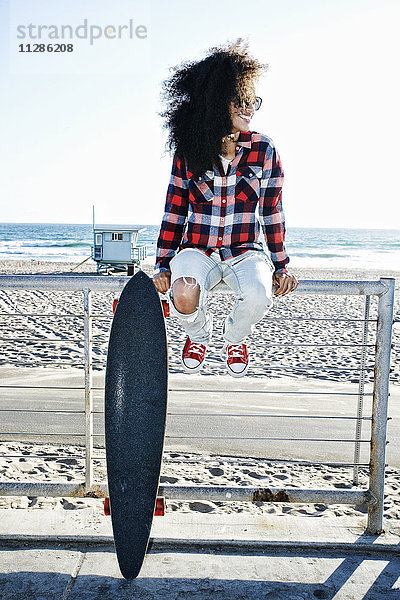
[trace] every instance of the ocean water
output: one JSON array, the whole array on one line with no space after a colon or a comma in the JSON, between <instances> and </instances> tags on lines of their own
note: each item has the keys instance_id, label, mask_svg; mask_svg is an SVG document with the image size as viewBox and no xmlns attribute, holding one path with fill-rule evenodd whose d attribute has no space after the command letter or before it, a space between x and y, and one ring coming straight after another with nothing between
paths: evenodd
<instances>
[{"instance_id":1,"label":"ocean water","mask_svg":"<svg viewBox=\"0 0 400 600\"><path fill-rule=\"evenodd\" d=\"M400 230L319 228L294 228L288 228L286 235L286 248L291 260L290 267L319 268L366 268L400 270ZM78 263L90 256L93 241L92 224L48 224L0 223L0 260L34 260ZM146 231L142 232L139 237L139 244L148 245L146 264L154 264L156 245L159 232L159 225L137 224L137 227L146 227Z\"/></svg>"}]
</instances>

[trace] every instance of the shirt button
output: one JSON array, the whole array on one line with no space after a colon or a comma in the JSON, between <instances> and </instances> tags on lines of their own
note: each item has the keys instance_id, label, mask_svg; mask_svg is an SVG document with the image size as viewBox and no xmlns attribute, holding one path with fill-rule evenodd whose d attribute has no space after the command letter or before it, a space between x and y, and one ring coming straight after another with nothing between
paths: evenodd
<instances>
[{"instance_id":1,"label":"shirt button","mask_svg":"<svg viewBox=\"0 0 400 600\"><path fill-rule=\"evenodd\" d=\"M217 238L221 241L222 239L222 237Z\"/></svg>"},{"instance_id":2,"label":"shirt button","mask_svg":"<svg viewBox=\"0 0 400 600\"><path fill-rule=\"evenodd\" d=\"M224 200L222 200L223 203L227 203L226 202L225 198Z\"/></svg>"},{"instance_id":3,"label":"shirt button","mask_svg":"<svg viewBox=\"0 0 400 600\"><path fill-rule=\"evenodd\" d=\"M241 148L238 146L236 146L236 150L239 150Z\"/></svg>"},{"instance_id":4,"label":"shirt button","mask_svg":"<svg viewBox=\"0 0 400 600\"><path fill-rule=\"evenodd\" d=\"M221 221L224 221L224 218L221 218Z\"/></svg>"}]
</instances>

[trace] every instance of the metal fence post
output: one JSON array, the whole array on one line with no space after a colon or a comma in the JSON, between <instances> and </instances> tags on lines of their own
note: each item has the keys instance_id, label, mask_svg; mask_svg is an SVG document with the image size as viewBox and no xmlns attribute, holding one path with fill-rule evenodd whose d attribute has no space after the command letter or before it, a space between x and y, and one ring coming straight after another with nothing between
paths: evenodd
<instances>
[{"instance_id":1,"label":"metal fence post","mask_svg":"<svg viewBox=\"0 0 400 600\"><path fill-rule=\"evenodd\" d=\"M367 531L372 534L380 534L383 530L383 512L386 440L388 404L391 345L394 302L395 278L380 278L380 282L385 285L386 291L379 295L375 359L374 382L370 450L369 490L377 500L376 504L369 504L368 513Z\"/></svg>"},{"instance_id":2,"label":"metal fence post","mask_svg":"<svg viewBox=\"0 0 400 600\"><path fill-rule=\"evenodd\" d=\"M88 289L84 289L84 359L85 381L85 485L86 489L90 489L93 483L93 394L92 389L93 385L92 378L92 332L91 299L91 291Z\"/></svg>"},{"instance_id":3,"label":"metal fence post","mask_svg":"<svg viewBox=\"0 0 400 600\"><path fill-rule=\"evenodd\" d=\"M360 444L362 424L363 406L364 393L365 375L366 353L366 348L368 333L368 323L370 311L370 297L368 294L365 298L364 322L362 338L362 343L360 367L360 372L358 393L359 395L357 409L356 434L356 441L354 453L353 484L355 486L359 484L359 478Z\"/></svg>"}]
</instances>

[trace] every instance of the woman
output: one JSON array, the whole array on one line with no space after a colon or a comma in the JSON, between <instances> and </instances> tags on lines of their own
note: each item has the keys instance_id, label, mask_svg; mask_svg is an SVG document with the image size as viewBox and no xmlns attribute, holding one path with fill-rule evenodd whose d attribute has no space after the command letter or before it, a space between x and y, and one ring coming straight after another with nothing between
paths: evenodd
<instances>
[{"instance_id":1,"label":"woman","mask_svg":"<svg viewBox=\"0 0 400 600\"><path fill-rule=\"evenodd\" d=\"M289 259L284 246L285 226L281 200L281 192L284 175L278 153L271 139L249 128L255 110L260 109L261 99L255 95L255 81L268 66L249 56L246 45L240 37L236 43L210 49L208 56L201 61L181 64L164 84L164 97L169 107L162 113L169 131L168 146L174 152L172 170L158 242L153 279L156 289L169 297L171 315L179 319L187 335L180 359L187 373L197 372L203 366L207 347L211 338L213 316L206 307L208 291L222 280L235 291L236 301L233 310L226 318L223 328L224 345L222 352L229 375L240 377L248 373L249 357L245 340L272 305L272 284L276 286L275 295L285 295L297 287L298 281L285 269ZM266 253L258 240L260 229L258 217L271 257Z\"/></svg>"}]
</instances>

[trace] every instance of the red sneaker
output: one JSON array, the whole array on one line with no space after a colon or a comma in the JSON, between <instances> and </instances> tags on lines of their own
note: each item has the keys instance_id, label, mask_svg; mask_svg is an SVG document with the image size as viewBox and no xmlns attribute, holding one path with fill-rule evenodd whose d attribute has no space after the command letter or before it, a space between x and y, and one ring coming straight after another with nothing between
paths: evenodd
<instances>
[{"instance_id":1,"label":"red sneaker","mask_svg":"<svg viewBox=\"0 0 400 600\"><path fill-rule=\"evenodd\" d=\"M245 376L247 372L249 367L249 361L247 347L245 343L237 344L230 344L226 342L223 347L222 354L226 361L227 369L229 374L234 377L240 377Z\"/></svg>"},{"instance_id":2,"label":"red sneaker","mask_svg":"<svg viewBox=\"0 0 400 600\"><path fill-rule=\"evenodd\" d=\"M185 343L182 353L181 358L181 362L186 373L194 373L200 370L203 367L206 351L207 346L203 344L195 342L192 342L188 336Z\"/></svg>"}]
</instances>

